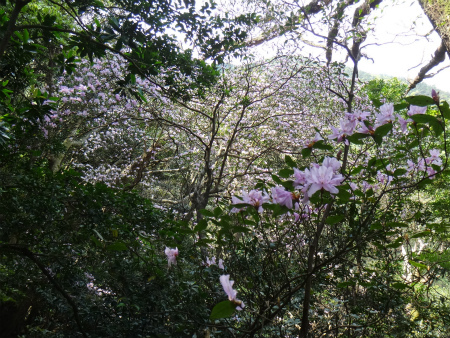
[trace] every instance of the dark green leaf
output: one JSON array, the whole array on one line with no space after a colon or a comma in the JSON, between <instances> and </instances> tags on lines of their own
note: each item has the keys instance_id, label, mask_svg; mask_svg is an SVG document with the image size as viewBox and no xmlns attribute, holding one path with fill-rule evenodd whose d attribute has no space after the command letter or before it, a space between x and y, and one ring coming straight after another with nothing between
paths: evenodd
<instances>
[{"instance_id":1,"label":"dark green leaf","mask_svg":"<svg viewBox=\"0 0 450 338\"><path fill-rule=\"evenodd\" d=\"M407 224L398 222L390 222L386 223L386 226L390 228L397 228L395 227L407 228L408 226Z\"/></svg>"},{"instance_id":2,"label":"dark green leaf","mask_svg":"<svg viewBox=\"0 0 450 338\"><path fill-rule=\"evenodd\" d=\"M450 109L449 105L445 100L440 106L440 111L441 111L444 118L446 119L450 119Z\"/></svg>"},{"instance_id":3,"label":"dark green leaf","mask_svg":"<svg viewBox=\"0 0 450 338\"><path fill-rule=\"evenodd\" d=\"M401 103L399 104L395 104L394 107L394 111L397 112L402 110L408 108L409 104L407 103Z\"/></svg>"},{"instance_id":4,"label":"dark green leaf","mask_svg":"<svg viewBox=\"0 0 450 338\"><path fill-rule=\"evenodd\" d=\"M316 149L327 150L332 150L333 148L332 146L324 143L324 140L319 140L313 144L312 148Z\"/></svg>"},{"instance_id":5,"label":"dark green leaf","mask_svg":"<svg viewBox=\"0 0 450 338\"><path fill-rule=\"evenodd\" d=\"M431 235L431 232L429 231L421 231L423 232L419 232L409 237L412 238L421 238L426 237Z\"/></svg>"},{"instance_id":6,"label":"dark green leaf","mask_svg":"<svg viewBox=\"0 0 450 338\"><path fill-rule=\"evenodd\" d=\"M407 170L405 169L396 169L393 174L394 177L396 177L404 175L406 172L407 174Z\"/></svg>"},{"instance_id":7,"label":"dark green leaf","mask_svg":"<svg viewBox=\"0 0 450 338\"><path fill-rule=\"evenodd\" d=\"M356 282L352 281L345 281L347 282L342 282L337 284L338 289L339 288L342 288L350 286L355 286L356 284Z\"/></svg>"},{"instance_id":8,"label":"dark green leaf","mask_svg":"<svg viewBox=\"0 0 450 338\"><path fill-rule=\"evenodd\" d=\"M210 211L206 209L202 209L198 211L204 216L209 217L214 217L214 216L213 212Z\"/></svg>"},{"instance_id":9,"label":"dark green leaf","mask_svg":"<svg viewBox=\"0 0 450 338\"><path fill-rule=\"evenodd\" d=\"M208 224L206 220L205 219L201 219L195 227L194 230L196 232L204 231L207 228Z\"/></svg>"},{"instance_id":10,"label":"dark green leaf","mask_svg":"<svg viewBox=\"0 0 450 338\"><path fill-rule=\"evenodd\" d=\"M329 216L325 221L326 224L332 225L338 223L346 217L343 215L336 215L334 216Z\"/></svg>"},{"instance_id":11,"label":"dark green leaf","mask_svg":"<svg viewBox=\"0 0 450 338\"><path fill-rule=\"evenodd\" d=\"M416 96L414 96L406 97L405 99L409 104L417 106L426 106L435 104L434 100L431 97L420 95Z\"/></svg>"},{"instance_id":12,"label":"dark green leaf","mask_svg":"<svg viewBox=\"0 0 450 338\"><path fill-rule=\"evenodd\" d=\"M392 283L391 286L396 289L401 290L403 290L407 288L408 286L409 285L402 283L398 282L396 283Z\"/></svg>"},{"instance_id":13,"label":"dark green leaf","mask_svg":"<svg viewBox=\"0 0 450 338\"><path fill-rule=\"evenodd\" d=\"M128 249L127 245L125 243L121 242L116 242L112 244L107 246L107 250L112 251L124 251Z\"/></svg>"},{"instance_id":14,"label":"dark green leaf","mask_svg":"<svg viewBox=\"0 0 450 338\"><path fill-rule=\"evenodd\" d=\"M392 123L389 123L382 125L377 128L376 129L374 135L380 136L382 137L387 135L392 129L393 128L393 124Z\"/></svg>"},{"instance_id":15,"label":"dark green leaf","mask_svg":"<svg viewBox=\"0 0 450 338\"><path fill-rule=\"evenodd\" d=\"M418 268L422 268L427 269L427 265L426 265L422 263L416 262L412 260L408 260L409 264L413 266Z\"/></svg>"},{"instance_id":16,"label":"dark green leaf","mask_svg":"<svg viewBox=\"0 0 450 338\"><path fill-rule=\"evenodd\" d=\"M294 173L294 170L292 169L281 169L278 174L279 174L279 176L283 178L287 178L291 177Z\"/></svg>"},{"instance_id":17,"label":"dark green leaf","mask_svg":"<svg viewBox=\"0 0 450 338\"><path fill-rule=\"evenodd\" d=\"M293 159L288 155L286 155L285 158L285 162L288 166L292 168L296 168L297 166L297 165Z\"/></svg>"},{"instance_id":18,"label":"dark green leaf","mask_svg":"<svg viewBox=\"0 0 450 338\"><path fill-rule=\"evenodd\" d=\"M212 310L210 317L211 320L214 320L222 318L228 318L232 316L235 312L236 307L231 301L227 300L216 304Z\"/></svg>"},{"instance_id":19,"label":"dark green leaf","mask_svg":"<svg viewBox=\"0 0 450 338\"><path fill-rule=\"evenodd\" d=\"M311 155L312 149L310 148L303 148L301 152L303 157L306 158L307 158Z\"/></svg>"}]
</instances>

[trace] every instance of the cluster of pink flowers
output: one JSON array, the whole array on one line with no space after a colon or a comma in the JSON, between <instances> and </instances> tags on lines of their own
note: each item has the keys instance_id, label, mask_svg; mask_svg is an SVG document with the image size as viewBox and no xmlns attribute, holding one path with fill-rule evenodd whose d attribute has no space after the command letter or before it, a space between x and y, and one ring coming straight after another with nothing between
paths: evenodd
<instances>
[{"instance_id":1,"label":"cluster of pink flowers","mask_svg":"<svg viewBox=\"0 0 450 338\"><path fill-rule=\"evenodd\" d=\"M294 167L294 188L299 189L304 196L303 202L307 203L312 195L319 190L327 191L334 195L340 191L336 187L340 185L345 178L338 172L342 164L336 158L326 157L321 165L317 164L312 164L310 168L302 171ZM269 203L270 199L274 204L278 204L298 211L301 194L298 192L293 192L287 191L285 187L278 186L271 189L271 196L258 190L253 190L248 193L244 192L241 198L236 197L232 197L232 204L248 204L257 208L259 212L263 211L262 203ZM231 212L237 212L242 209L233 208Z\"/></svg>"},{"instance_id":2,"label":"cluster of pink flowers","mask_svg":"<svg viewBox=\"0 0 450 338\"><path fill-rule=\"evenodd\" d=\"M414 171L426 171L430 178L433 178L436 173L436 171L432 166L432 165L439 166L439 168L442 164L442 159L438 156L440 156L440 151L437 149L432 149L430 151L429 150L430 156L423 159L424 158L419 159L418 163L416 165L413 161L409 160L407 162L408 165L407 170L408 174L409 174Z\"/></svg>"},{"instance_id":3,"label":"cluster of pink flowers","mask_svg":"<svg viewBox=\"0 0 450 338\"><path fill-rule=\"evenodd\" d=\"M214 255L210 260L209 257L206 257L206 262L204 264L205 266L209 266L216 265L216 259ZM219 259L217 264L220 269L224 270L223 259Z\"/></svg>"},{"instance_id":4,"label":"cluster of pink flowers","mask_svg":"<svg viewBox=\"0 0 450 338\"><path fill-rule=\"evenodd\" d=\"M411 118L405 119L394 111L394 105L391 103L386 103L379 108L379 113L375 113L374 121L369 123L370 113L358 111L354 113L346 113L344 118L339 121L340 128L330 126L332 134L327 137L330 139L335 139L339 142L344 142L348 145L349 144L347 137L352 135L356 132L366 134L374 134L376 128L388 123L393 123L397 121L400 125L402 132L406 132L407 128L407 123L413 122ZM411 105L407 115L411 116L419 114L425 114L427 107L422 107Z\"/></svg>"}]
</instances>

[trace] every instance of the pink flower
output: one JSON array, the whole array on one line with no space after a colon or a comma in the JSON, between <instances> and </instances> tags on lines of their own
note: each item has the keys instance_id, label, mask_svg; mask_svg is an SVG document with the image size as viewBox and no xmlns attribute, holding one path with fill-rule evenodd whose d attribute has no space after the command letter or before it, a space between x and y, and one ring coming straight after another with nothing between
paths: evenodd
<instances>
[{"instance_id":1,"label":"pink flower","mask_svg":"<svg viewBox=\"0 0 450 338\"><path fill-rule=\"evenodd\" d=\"M240 311L241 310L245 307L244 303L236 298L237 294L237 291L232 288L234 281L229 281L230 275L221 275L220 277L220 281L225 292L227 294L228 298L233 304L237 305L236 309Z\"/></svg>"},{"instance_id":2,"label":"pink flower","mask_svg":"<svg viewBox=\"0 0 450 338\"><path fill-rule=\"evenodd\" d=\"M301 185L303 185L305 184L307 179L304 171L300 171L299 169L295 168L294 169L294 175L295 179L293 184L295 188L296 188Z\"/></svg>"},{"instance_id":3,"label":"pink flower","mask_svg":"<svg viewBox=\"0 0 450 338\"><path fill-rule=\"evenodd\" d=\"M442 164L442 161L440 157L439 158L440 152L438 149L433 149L429 151L431 156L426 159L426 163L429 164L433 164L439 166L443 165Z\"/></svg>"},{"instance_id":4,"label":"pink flower","mask_svg":"<svg viewBox=\"0 0 450 338\"><path fill-rule=\"evenodd\" d=\"M331 126L332 132L333 133L327 137L330 139L337 139L337 142L340 142L346 139L344 137L352 135L356 126L356 120L352 121L346 118L340 120L340 129L338 129L333 126ZM348 142L349 141L344 142L347 144Z\"/></svg>"},{"instance_id":5,"label":"pink flower","mask_svg":"<svg viewBox=\"0 0 450 338\"><path fill-rule=\"evenodd\" d=\"M357 111L353 113L345 113L345 116L351 121L363 121L367 120L370 115L370 113L369 112L365 112Z\"/></svg>"},{"instance_id":6,"label":"pink flower","mask_svg":"<svg viewBox=\"0 0 450 338\"><path fill-rule=\"evenodd\" d=\"M288 191L286 191L284 187L273 187L272 190L272 194L273 202L277 204L283 205L291 209L293 206L293 202L292 193Z\"/></svg>"},{"instance_id":7,"label":"pink flower","mask_svg":"<svg viewBox=\"0 0 450 338\"><path fill-rule=\"evenodd\" d=\"M310 197L317 191L322 189L328 191L332 194L338 193L339 191L336 186L340 185L344 178L341 174L335 174L332 167L325 166L321 166L318 168L313 166L310 171L306 168L305 172L309 172L308 181L308 185L309 185L307 193L308 197Z\"/></svg>"},{"instance_id":8,"label":"pink flower","mask_svg":"<svg viewBox=\"0 0 450 338\"><path fill-rule=\"evenodd\" d=\"M322 165L326 167L330 167L335 171L339 170L341 167L341 162L336 159L337 158L330 157L326 156L328 157L325 157L322 163Z\"/></svg>"},{"instance_id":9,"label":"pink flower","mask_svg":"<svg viewBox=\"0 0 450 338\"><path fill-rule=\"evenodd\" d=\"M425 114L427 109L427 106L423 107L411 105L409 110L407 114L410 116L420 114Z\"/></svg>"},{"instance_id":10,"label":"pink flower","mask_svg":"<svg viewBox=\"0 0 450 338\"><path fill-rule=\"evenodd\" d=\"M263 211L262 205L263 203L267 203L270 199L269 195L266 193L263 194L261 191L257 190L251 190L249 193L243 192L242 197L238 198L234 196L232 198L232 204L248 204L253 206L258 209L258 213ZM231 211L234 212L238 212L240 209L233 208Z\"/></svg>"},{"instance_id":11,"label":"pink flower","mask_svg":"<svg viewBox=\"0 0 450 338\"><path fill-rule=\"evenodd\" d=\"M177 260L176 260L179 253L177 248L174 249L166 247L165 249L165 253L167 257L168 261L168 265L170 268L172 264L176 265L177 264Z\"/></svg>"},{"instance_id":12,"label":"pink flower","mask_svg":"<svg viewBox=\"0 0 450 338\"><path fill-rule=\"evenodd\" d=\"M398 119L398 121L400 124L402 132L405 133L407 130L407 123L409 122L413 122L413 120L412 119L408 119L406 120L403 118L399 116Z\"/></svg>"},{"instance_id":13,"label":"pink flower","mask_svg":"<svg viewBox=\"0 0 450 338\"><path fill-rule=\"evenodd\" d=\"M377 127L394 121L395 120L394 111L394 107L392 103L388 103L390 104L385 104L380 107L380 113L376 114L376 118L377 122L375 126Z\"/></svg>"},{"instance_id":14,"label":"pink flower","mask_svg":"<svg viewBox=\"0 0 450 338\"><path fill-rule=\"evenodd\" d=\"M367 126L364 124L362 124L360 128L356 130L359 133L373 135L375 131L374 130L372 126Z\"/></svg>"},{"instance_id":15,"label":"pink flower","mask_svg":"<svg viewBox=\"0 0 450 338\"><path fill-rule=\"evenodd\" d=\"M206 264L204 265L209 266L214 265L216 264L216 260L214 256L213 256L210 261L209 257L206 257Z\"/></svg>"},{"instance_id":16,"label":"pink flower","mask_svg":"<svg viewBox=\"0 0 450 338\"><path fill-rule=\"evenodd\" d=\"M218 263L218 267L223 270L224 270L223 259L219 259Z\"/></svg>"}]
</instances>

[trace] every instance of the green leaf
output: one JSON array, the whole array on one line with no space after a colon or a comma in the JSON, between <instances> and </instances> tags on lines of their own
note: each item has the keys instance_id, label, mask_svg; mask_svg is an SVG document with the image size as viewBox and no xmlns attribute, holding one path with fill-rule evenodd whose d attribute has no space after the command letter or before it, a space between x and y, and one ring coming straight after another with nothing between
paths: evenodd
<instances>
[{"instance_id":1,"label":"green leaf","mask_svg":"<svg viewBox=\"0 0 450 338\"><path fill-rule=\"evenodd\" d=\"M405 169L396 169L393 174L394 177L396 177L404 175L406 172L407 174L407 170Z\"/></svg>"},{"instance_id":2,"label":"green leaf","mask_svg":"<svg viewBox=\"0 0 450 338\"><path fill-rule=\"evenodd\" d=\"M285 162L288 166L292 168L296 168L297 166L297 165L293 159L288 155L286 155L285 158Z\"/></svg>"},{"instance_id":3,"label":"green leaf","mask_svg":"<svg viewBox=\"0 0 450 338\"><path fill-rule=\"evenodd\" d=\"M435 104L434 100L430 97L422 95L416 95L418 96L414 96L406 97L405 100L412 105L419 106L426 106Z\"/></svg>"},{"instance_id":4,"label":"green leaf","mask_svg":"<svg viewBox=\"0 0 450 338\"><path fill-rule=\"evenodd\" d=\"M407 288L408 286L409 285L402 283L399 282L391 284L391 288L392 287L399 290L403 290Z\"/></svg>"},{"instance_id":5,"label":"green leaf","mask_svg":"<svg viewBox=\"0 0 450 338\"><path fill-rule=\"evenodd\" d=\"M422 263L416 262L412 260L408 260L409 264L415 267L419 268L423 268L427 269L428 268L427 265L426 265Z\"/></svg>"},{"instance_id":6,"label":"green leaf","mask_svg":"<svg viewBox=\"0 0 450 338\"><path fill-rule=\"evenodd\" d=\"M278 184L282 184L282 182L278 176L274 175L272 175L272 178L274 182Z\"/></svg>"},{"instance_id":7,"label":"green leaf","mask_svg":"<svg viewBox=\"0 0 450 338\"><path fill-rule=\"evenodd\" d=\"M97 235L100 239L102 241L104 241L104 238L102 236L97 230L93 229L93 230Z\"/></svg>"},{"instance_id":8,"label":"green leaf","mask_svg":"<svg viewBox=\"0 0 450 338\"><path fill-rule=\"evenodd\" d=\"M369 134L357 133L355 133L351 135L346 137L346 139L350 142L354 144L363 144L363 143L362 139L366 138L370 136Z\"/></svg>"},{"instance_id":9,"label":"green leaf","mask_svg":"<svg viewBox=\"0 0 450 338\"><path fill-rule=\"evenodd\" d=\"M303 148L301 152L303 157L306 158L307 158L311 155L312 151L312 149L310 148Z\"/></svg>"},{"instance_id":10,"label":"green leaf","mask_svg":"<svg viewBox=\"0 0 450 338\"><path fill-rule=\"evenodd\" d=\"M122 242L116 242L112 244L107 246L107 250L112 251L123 251L128 250L128 248L126 244Z\"/></svg>"},{"instance_id":11,"label":"green leaf","mask_svg":"<svg viewBox=\"0 0 450 338\"><path fill-rule=\"evenodd\" d=\"M216 207L213 212L215 217L219 217L222 213L222 209L220 207Z\"/></svg>"},{"instance_id":12,"label":"green leaf","mask_svg":"<svg viewBox=\"0 0 450 338\"><path fill-rule=\"evenodd\" d=\"M211 320L214 320L222 318L227 318L231 317L235 313L236 305L234 305L231 301L227 300L226 300L215 305L213 309L212 310L210 317Z\"/></svg>"},{"instance_id":13,"label":"green leaf","mask_svg":"<svg viewBox=\"0 0 450 338\"><path fill-rule=\"evenodd\" d=\"M381 107L383 104L381 101L375 98L373 99L372 100L373 105L377 108Z\"/></svg>"},{"instance_id":14,"label":"green leaf","mask_svg":"<svg viewBox=\"0 0 450 338\"><path fill-rule=\"evenodd\" d=\"M439 122L436 117L430 115L424 114L416 114L409 117L415 122L418 123L431 123L429 122L439 123Z\"/></svg>"},{"instance_id":15,"label":"green leaf","mask_svg":"<svg viewBox=\"0 0 450 338\"><path fill-rule=\"evenodd\" d=\"M379 145L381 145L382 141L382 136L378 135L372 135L373 138L375 142Z\"/></svg>"},{"instance_id":16,"label":"green leaf","mask_svg":"<svg viewBox=\"0 0 450 338\"><path fill-rule=\"evenodd\" d=\"M381 224L382 223L377 222L377 223L372 224L370 227L371 230L379 230L383 228Z\"/></svg>"},{"instance_id":17,"label":"green leaf","mask_svg":"<svg viewBox=\"0 0 450 338\"><path fill-rule=\"evenodd\" d=\"M198 211L204 216L209 217L214 217L214 216L213 212L210 211L206 209L202 209Z\"/></svg>"},{"instance_id":18,"label":"green leaf","mask_svg":"<svg viewBox=\"0 0 450 338\"><path fill-rule=\"evenodd\" d=\"M421 231L423 232L419 232L409 237L412 239L415 238L421 238L426 237L431 235L431 232L429 231Z\"/></svg>"},{"instance_id":19,"label":"green leaf","mask_svg":"<svg viewBox=\"0 0 450 338\"><path fill-rule=\"evenodd\" d=\"M278 174L279 174L279 176L283 178L287 178L291 177L294 173L294 170L293 169L289 169L285 168L287 169L281 169Z\"/></svg>"},{"instance_id":20,"label":"green leaf","mask_svg":"<svg viewBox=\"0 0 450 338\"><path fill-rule=\"evenodd\" d=\"M350 286L352 286L356 285L356 282L352 281L345 281L347 282L342 282L337 284L338 289L339 288L342 288Z\"/></svg>"},{"instance_id":21,"label":"green leaf","mask_svg":"<svg viewBox=\"0 0 450 338\"><path fill-rule=\"evenodd\" d=\"M332 225L338 223L346 217L343 215L336 215L334 216L329 216L325 221L326 224Z\"/></svg>"},{"instance_id":22,"label":"green leaf","mask_svg":"<svg viewBox=\"0 0 450 338\"><path fill-rule=\"evenodd\" d=\"M393 243L386 245L386 248L396 248L400 247L403 243L403 237L398 237Z\"/></svg>"},{"instance_id":23,"label":"green leaf","mask_svg":"<svg viewBox=\"0 0 450 338\"><path fill-rule=\"evenodd\" d=\"M448 103L444 101L440 106L440 111L441 111L444 118L446 119L450 119L450 108Z\"/></svg>"},{"instance_id":24,"label":"green leaf","mask_svg":"<svg viewBox=\"0 0 450 338\"><path fill-rule=\"evenodd\" d=\"M204 231L207 228L208 224L206 220L205 219L201 219L195 227L194 230L196 232Z\"/></svg>"},{"instance_id":25,"label":"green leaf","mask_svg":"<svg viewBox=\"0 0 450 338\"><path fill-rule=\"evenodd\" d=\"M346 190L346 189L342 187L338 187L339 191L339 193L335 195L343 202L348 202L349 200L352 196L352 194Z\"/></svg>"},{"instance_id":26,"label":"green leaf","mask_svg":"<svg viewBox=\"0 0 450 338\"><path fill-rule=\"evenodd\" d=\"M102 245L101 243L95 236L91 236L91 240L94 242L97 247L102 247Z\"/></svg>"},{"instance_id":27,"label":"green leaf","mask_svg":"<svg viewBox=\"0 0 450 338\"><path fill-rule=\"evenodd\" d=\"M395 104L394 107L394 111L397 112L404 109L408 108L409 104L407 103L401 103L399 104Z\"/></svg>"},{"instance_id":28,"label":"green leaf","mask_svg":"<svg viewBox=\"0 0 450 338\"><path fill-rule=\"evenodd\" d=\"M398 222L389 222L385 224L387 225L386 226L390 228L394 228L398 227L403 228L407 228L408 226L407 224Z\"/></svg>"},{"instance_id":29,"label":"green leaf","mask_svg":"<svg viewBox=\"0 0 450 338\"><path fill-rule=\"evenodd\" d=\"M324 140L319 140L313 144L312 148L316 149L327 150L332 150L333 148L332 146L324 143Z\"/></svg>"},{"instance_id":30,"label":"green leaf","mask_svg":"<svg viewBox=\"0 0 450 338\"><path fill-rule=\"evenodd\" d=\"M241 232L251 232L252 230L252 229L242 226L234 226L233 228L232 226L232 231L236 233Z\"/></svg>"},{"instance_id":31,"label":"green leaf","mask_svg":"<svg viewBox=\"0 0 450 338\"><path fill-rule=\"evenodd\" d=\"M385 124L376 128L374 135L381 136L381 137L385 136L392 130L393 126L393 124L392 123L388 123L386 124Z\"/></svg>"}]
</instances>

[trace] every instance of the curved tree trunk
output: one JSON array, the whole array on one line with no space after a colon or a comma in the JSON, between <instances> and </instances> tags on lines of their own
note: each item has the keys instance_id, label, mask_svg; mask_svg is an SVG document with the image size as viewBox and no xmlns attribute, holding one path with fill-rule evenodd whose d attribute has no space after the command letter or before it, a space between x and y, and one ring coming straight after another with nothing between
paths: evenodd
<instances>
[{"instance_id":1,"label":"curved tree trunk","mask_svg":"<svg viewBox=\"0 0 450 338\"><path fill-rule=\"evenodd\" d=\"M450 59L450 2L447 0L418 0L421 6L435 29L441 38L444 45L446 49L447 54Z\"/></svg>"}]
</instances>

